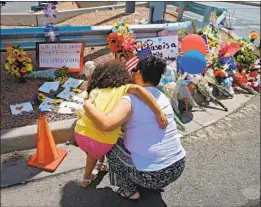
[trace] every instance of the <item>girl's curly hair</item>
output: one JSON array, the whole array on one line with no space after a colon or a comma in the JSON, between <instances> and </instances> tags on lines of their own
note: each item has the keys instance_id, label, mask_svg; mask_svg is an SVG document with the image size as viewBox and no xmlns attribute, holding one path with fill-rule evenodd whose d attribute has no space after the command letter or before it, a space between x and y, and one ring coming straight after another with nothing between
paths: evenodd
<instances>
[{"instance_id":1,"label":"girl's curly hair","mask_svg":"<svg viewBox=\"0 0 261 207\"><path fill-rule=\"evenodd\" d=\"M106 63L102 65L98 65L93 72L90 79L89 84L88 82L87 92L90 93L90 91L96 88L111 88L116 87L116 88L126 84L131 83L131 77L127 70L125 69L123 64L122 64L118 61L115 60L108 63Z\"/></svg>"}]
</instances>

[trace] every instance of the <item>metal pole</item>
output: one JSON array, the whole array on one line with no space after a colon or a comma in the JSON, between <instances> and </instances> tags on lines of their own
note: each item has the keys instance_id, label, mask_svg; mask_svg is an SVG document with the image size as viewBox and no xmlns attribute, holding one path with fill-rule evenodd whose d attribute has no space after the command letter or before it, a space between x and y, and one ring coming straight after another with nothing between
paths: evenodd
<instances>
[{"instance_id":1,"label":"metal pole","mask_svg":"<svg viewBox=\"0 0 261 207\"><path fill-rule=\"evenodd\" d=\"M125 12L128 13L135 13L135 1L127 1L126 3Z\"/></svg>"}]
</instances>

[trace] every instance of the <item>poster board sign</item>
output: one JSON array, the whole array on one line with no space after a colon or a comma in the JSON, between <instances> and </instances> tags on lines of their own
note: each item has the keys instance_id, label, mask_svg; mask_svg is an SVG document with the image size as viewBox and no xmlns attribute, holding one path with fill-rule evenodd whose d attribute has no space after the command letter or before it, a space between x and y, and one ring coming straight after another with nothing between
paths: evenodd
<instances>
[{"instance_id":1,"label":"poster board sign","mask_svg":"<svg viewBox=\"0 0 261 207\"><path fill-rule=\"evenodd\" d=\"M157 55L163 58L164 60L169 61L175 61L177 56L179 52L178 47L178 35L174 35L172 36L166 36L162 37L150 38L138 39L136 42L136 44L143 44L143 42L146 42L148 46L149 46L152 53L152 55Z\"/></svg>"},{"instance_id":2,"label":"poster board sign","mask_svg":"<svg viewBox=\"0 0 261 207\"><path fill-rule=\"evenodd\" d=\"M68 67L69 68L69 72L82 72L83 70L84 55L85 41L74 41L72 42L37 42L36 45L36 60L37 68L41 69L60 68L64 66Z\"/></svg>"}]
</instances>

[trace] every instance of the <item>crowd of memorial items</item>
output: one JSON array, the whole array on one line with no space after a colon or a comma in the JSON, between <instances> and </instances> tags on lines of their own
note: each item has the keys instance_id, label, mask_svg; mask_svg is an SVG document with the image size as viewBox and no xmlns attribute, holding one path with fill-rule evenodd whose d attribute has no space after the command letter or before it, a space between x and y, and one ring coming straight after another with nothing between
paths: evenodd
<instances>
[{"instance_id":1,"label":"crowd of memorial items","mask_svg":"<svg viewBox=\"0 0 261 207\"><path fill-rule=\"evenodd\" d=\"M256 31L249 32L249 37L247 37L229 42L220 42L220 28L215 24L215 20L212 19L207 27L199 31L194 28L192 33L188 33L180 30L172 32L167 28L159 33L161 37L153 38L148 38L144 40L136 39L135 34L128 24L124 22L115 22L112 26L112 31L106 38L108 46L113 54L125 65L127 70L131 72L138 62L140 60L152 55L159 55L167 61L167 66L166 71L158 87L170 99L176 115L176 120L180 129L184 130L185 128L182 122L182 117L188 113L191 113L193 108L205 111L204 104L211 102L228 112L228 109L219 97L233 98L236 91L244 90L246 92L254 95L260 92L260 57L253 43L260 37ZM79 87L84 80L69 77L68 68L64 66L59 69L41 70L33 69L32 61L22 48L13 46L9 43L6 48L8 57L5 63L5 69L13 76L25 83L35 78L40 78L48 80L38 90L39 93L34 96L33 103L37 103L40 111L45 112L51 111L54 106L59 107L58 113L74 113L78 108L82 107L83 102L88 96L85 91L80 90ZM10 106L13 115L25 114L33 110L30 100L25 103L15 104ZM55 34L59 34L55 26L49 22L46 26L46 37L49 41L53 42L57 40ZM46 8L46 17L51 18L56 18L53 6ZM88 71L93 62L86 62L84 70ZM203 102L198 101L199 96ZM163 49L166 52L158 52Z\"/></svg>"}]
</instances>

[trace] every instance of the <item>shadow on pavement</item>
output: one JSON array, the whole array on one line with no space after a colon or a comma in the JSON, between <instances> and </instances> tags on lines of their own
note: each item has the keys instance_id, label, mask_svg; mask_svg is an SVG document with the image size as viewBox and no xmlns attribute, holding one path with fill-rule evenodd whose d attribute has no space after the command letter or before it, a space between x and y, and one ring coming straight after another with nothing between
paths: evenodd
<instances>
[{"instance_id":1,"label":"shadow on pavement","mask_svg":"<svg viewBox=\"0 0 261 207\"><path fill-rule=\"evenodd\" d=\"M13 152L3 155L1 155L1 187L3 187L20 183L24 182L30 179L41 172L43 171L37 168L29 167L27 164L29 156L24 154L21 152Z\"/></svg>"},{"instance_id":2,"label":"shadow on pavement","mask_svg":"<svg viewBox=\"0 0 261 207\"><path fill-rule=\"evenodd\" d=\"M248 201L245 205L241 206L238 207L260 207L260 198L256 200L248 200Z\"/></svg>"},{"instance_id":3,"label":"shadow on pavement","mask_svg":"<svg viewBox=\"0 0 261 207\"><path fill-rule=\"evenodd\" d=\"M62 198L60 202L60 207L83 207L81 206L90 207L130 207L134 206L141 207L151 207L149 206L165 207L167 206L162 199L160 191L153 191L146 189L139 189L140 195L141 193L141 198L137 201L127 199L120 197L117 193L113 192L111 188L107 187L103 188L95 188L101 181L104 175L102 176L99 175L97 179L93 183L92 185L84 189L80 187L78 182L71 181L64 186L62 194Z\"/></svg>"}]
</instances>

